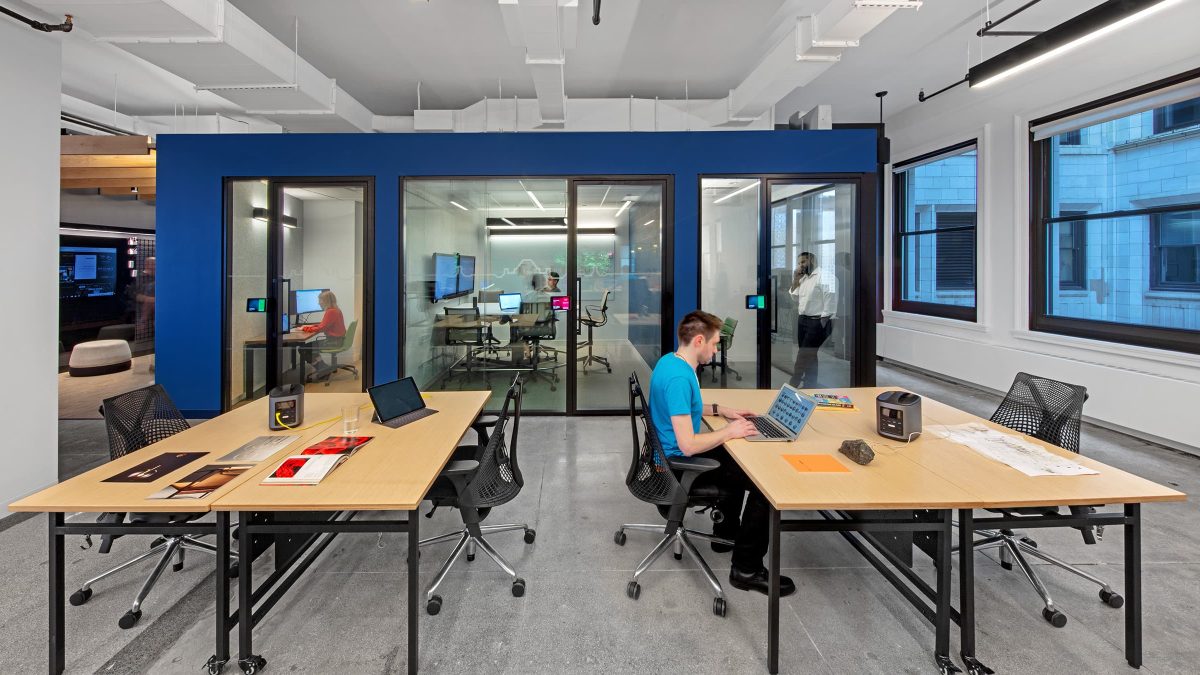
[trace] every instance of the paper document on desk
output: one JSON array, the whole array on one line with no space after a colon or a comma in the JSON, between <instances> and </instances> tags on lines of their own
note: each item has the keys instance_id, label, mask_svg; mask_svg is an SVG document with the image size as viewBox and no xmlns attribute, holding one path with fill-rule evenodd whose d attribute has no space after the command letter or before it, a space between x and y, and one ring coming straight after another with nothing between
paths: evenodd
<instances>
[{"instance_id":1,"label":"paper document on desk","mask_svg":"<svg viewBox=\"0 0 1200 675\"><path fill-rule=\"evenodd\" d=\"M1004 433L977 422L958 425L936 425L927 427L927 431L937 436L968 447L985 456L1005 464L1029 476L1062 476L1099 474L1099 472L1048 451L1043 447L1014 434Z\"/></svg>"}]
</instances>

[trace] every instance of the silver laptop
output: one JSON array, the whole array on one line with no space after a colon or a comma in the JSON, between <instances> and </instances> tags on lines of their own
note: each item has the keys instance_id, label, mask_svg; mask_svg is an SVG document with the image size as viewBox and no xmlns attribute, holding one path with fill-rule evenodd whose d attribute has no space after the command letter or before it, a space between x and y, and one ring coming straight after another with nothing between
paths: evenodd
<instances>
[{"instance_id":1,"label":"silver laptop","mask_svg":"<svg viewBox=\"0 0 1200 675\"><path fill-rule=\"evenodd\" d=\"M772 441L770 442L793 441L798 437L818 404L816 400L804 394L790 385L784 384L766 415L747 416L746 419L755 425L759 433L745 438L744 440L756 442Z\"/></svg>"},{"instance_id":2,"label":"silver laptop","mask_svg":"<svg viewBox=\"0 0 1200 675\"><path fill-rule=\"evenodd\" d=\"M520 313L522 298L522 293L501 293L498 297L499 310L500 314L505 314L509 315Z\"/></svg>"}]
</instances>

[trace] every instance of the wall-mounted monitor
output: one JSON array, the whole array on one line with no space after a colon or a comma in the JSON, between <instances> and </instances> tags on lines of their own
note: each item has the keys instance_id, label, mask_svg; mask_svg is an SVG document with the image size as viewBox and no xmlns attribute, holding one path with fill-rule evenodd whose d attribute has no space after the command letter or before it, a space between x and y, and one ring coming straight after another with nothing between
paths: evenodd
<instances>
[{"instance_id":1,"label":"wall-mounted monitor","mask_svg":"<svg viewBox=\"0 0 1200 675\"><path fill-rule=\"evenodd\" d=\"M461 295L458 290L458 254L433 253L434 277L432 295L432 301L436 302Z\"/></svg>"},{"instance_id":2,"label":"wall-mounted monitor","mask_svg":"<svg viewBox=\"0 0 1200 675\"><path fill-rule=\"evenodd\" d=\"M60 246L60 298L83 298L113 296L117 289L118 267L118 253L117 248L81 246Z\"/></svg>"},{"instance_id":3,"label":"wall-mounted monitor","mask_svg":"<svg viewBox=\"0 0 1200 675\"><path fill-rule=\"evenodd\" d=\"M457 293L460 295L466 295L474 292L475 288L475 276L476 260L474 256L464 255L460 255L459 259L457 283Z\"/></svg>"},{"instance_id":4,"label":"wall-mounted monitor","mask_svg":"<svg viewBox=\"0 0 1200 675\"><path fill-rule=\"evenodd\" d=\"M566 311L570 309L570 296L564 295L560 296L551 296L551 308L555 311Z\"/></svg>"}]
</instances>

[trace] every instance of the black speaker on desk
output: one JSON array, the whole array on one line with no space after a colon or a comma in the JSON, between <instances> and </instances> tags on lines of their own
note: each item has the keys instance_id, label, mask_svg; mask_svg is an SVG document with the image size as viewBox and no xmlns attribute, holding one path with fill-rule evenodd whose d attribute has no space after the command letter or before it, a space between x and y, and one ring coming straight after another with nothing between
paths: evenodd
<instances>
[{"instance_id":1,"label":"black speaker on desk","mask_svg":"<svg viewBox=\"0 0 1200 675\"><path fill-rule=\"evenodd\" d=\"M877 431L882 436L907 442L921 433L921 397L915 394L899 391L888 391L880 394L877 398Z\"/></svg>"}]
</instances>

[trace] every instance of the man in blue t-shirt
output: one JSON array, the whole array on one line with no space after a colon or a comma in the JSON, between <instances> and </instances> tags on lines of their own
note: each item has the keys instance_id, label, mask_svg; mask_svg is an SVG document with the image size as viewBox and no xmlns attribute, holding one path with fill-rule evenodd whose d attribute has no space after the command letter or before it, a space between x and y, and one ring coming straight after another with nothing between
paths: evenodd
<instances>
[{"instance_id":1,"label":"man in blue t-shirt","mask_svg":"<svg viewBox=\"0 0 1200 675\"><path fill-rule=\"evenodd\" d=\"M723 446L726 441L757 434L757 430L744 416L752 412L714 404L703 405L696 369L714 358L719 346L721 322L716 316L702 311L692 311L684 317L677 328L679 349L658 359L650 380L648 405L651 419L666 455L678 457L700 455L720 461L720 468L701 473L694 485L717 485L728 495L716 507L725 516L722 522L714 524L714 536L734 540L730 584L736 588L768 593L769 576L762 560L768 549L769 506L761 493ZM730 423L718 431L700 433L702 414L721 415ZM780 592L783 597L795 591L794 581L785 576L780 576ZM725 553L729 547L712 542L712 550Z\"/></svg>"}]
</instances>

